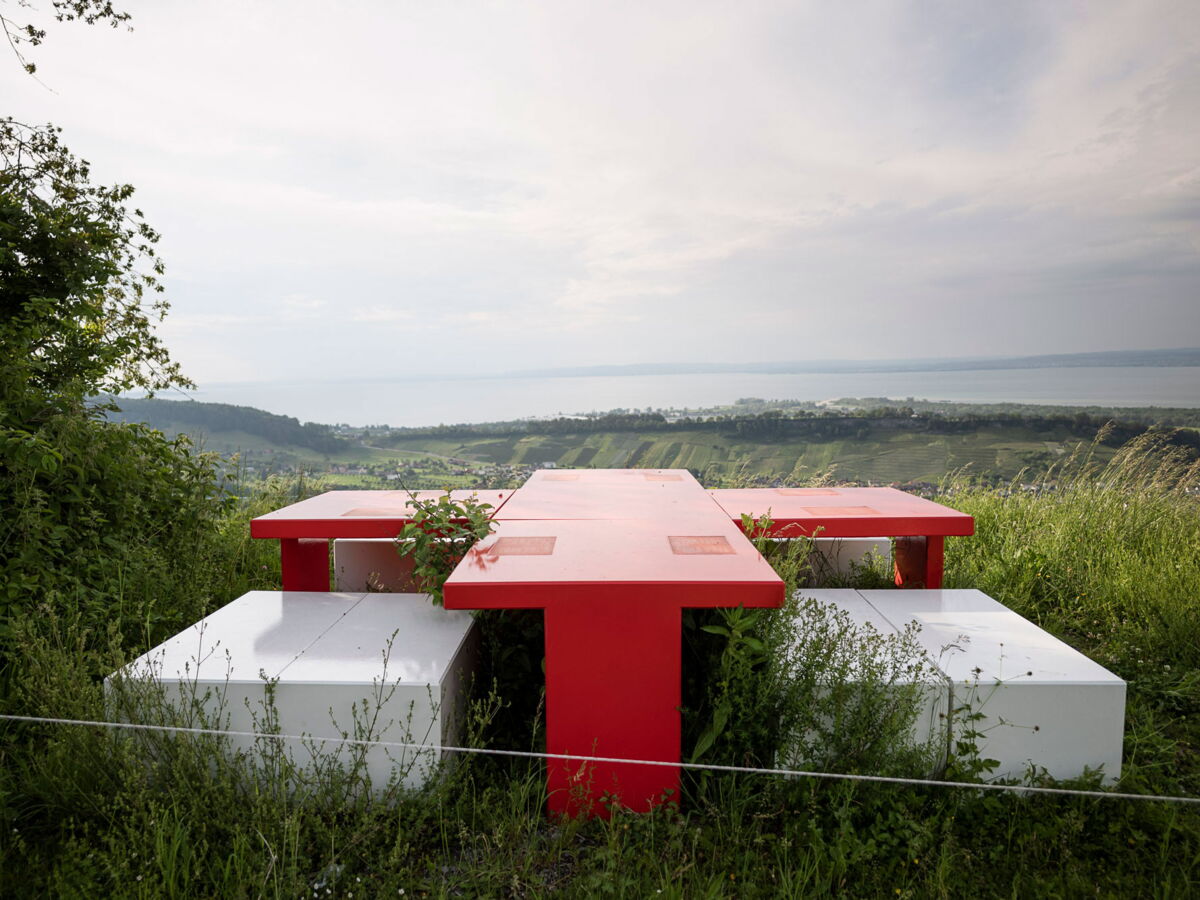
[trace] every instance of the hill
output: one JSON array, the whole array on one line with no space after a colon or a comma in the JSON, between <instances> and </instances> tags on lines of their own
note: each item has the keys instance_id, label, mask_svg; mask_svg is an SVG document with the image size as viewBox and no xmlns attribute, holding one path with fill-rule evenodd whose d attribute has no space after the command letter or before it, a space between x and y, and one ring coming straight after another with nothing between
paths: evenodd
<instances>
[{"instance_id":1,"label":"hill","mask_svg":"<svg viewBox=\"0 0 1200 900\"><path fill-rule=\"evenodd\" d=\"M108 420L140 422L167 434L188 433L207 449L225 453L237 452L284 453L307 450L323 455L334 455L352 449L353 443L336 435L329 426L310 422L302 424L296 418L271 413L251 407L217 403L121 397L115 400L119 410L107 413Z\"/></svg>"},{"instance_id":2,"label":"hill","mask_svg":"<svg viewBox=\"0 0 1200 900\"><path fill-rule=\"evenodd\" d=\"M121 399L120 418L141 421L167 433L189 433L205 448L227 454L236 452L255 469L308 471L325 475L331 484L347 487L384 487L399 482L414 488L512 485L541 466L689 468L707 481L803 479L825 472L840 480L873 483L936 482L949 473L964 471L994 483L1043 473L1080 443L1091 443L1104 430L1096 451L1104 459L1118 446L1151 429L1180 426L1170 440L1194 457L1200 453L1200 410L1090 410L1009 405L955 405L913 401L898 405L886 398L838 401L837 408L744 399L734 406L679 413L617 411L595 416L405 428L334 428L241 406L183 401Z\"/></svg>"}]
</instances>

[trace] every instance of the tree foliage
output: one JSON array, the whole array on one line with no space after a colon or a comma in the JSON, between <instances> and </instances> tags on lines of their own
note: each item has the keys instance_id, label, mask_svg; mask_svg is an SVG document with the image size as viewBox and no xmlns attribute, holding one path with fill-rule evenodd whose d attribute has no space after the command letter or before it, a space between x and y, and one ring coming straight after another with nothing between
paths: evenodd
<instances>
[{"instance_id":1,"label":"tree foliage","mask_svg":"<svg viewBox=\"0 0 1200 900\"><path fill-rule=\"evenodd\" d=\"M13 618L36 608L51 615L73 609L98 626L123 607L151 604L157 591L174 582L201 583L194 571L218 528L227 502L217 480L213 458L191 454L186 437L172 442L144 426L108 423L90 397L137 388L153 390L186 383L152 328L167 309L158 279L163 269L152 248L158 236L127 204L134 190L126 184L108 187L91 183L88 162L76 158L62 145L57 128L31 128L10 119L0 121L0 510L0 677L5 673Z\"/></svg>"},{"instance_id":2,"label":"tree foliage","mask_svg":"<svg viewBox=\"0 0 1200 900\"><path fill-rule=\"evenodd\" d=\"M144 220L140 210L126 208L134 189L128 185L102 186L91 183L89 163L73 156L61 142L57 127L33 128L6 118L0 121L0 360L0 401L7 409L4 425L26 424L51 408L75 405L103 390L114 394L134 388L159 389L187 383L153 331L153 322L168 310L159 279L164 269L153 248L159 236ZM11 413L19 409L20 423L13 423Z\"/></svg>"},{"instance_id":3,"label":"tree foliage","mask_svg":"<svg viewBox=\"0 0 1200 900\"><path fill-rule=\"evenodd\" d=\"M294 417L275 414L251 407L227 404L157 399L121 398L119 410L108 412L109 421L139 422L166 432L183 432L202 435L217 432L239 432L260 437L278 446L304 447L329 454L350 450L353 446L351 442L335 434L329 426L311 422L301 423Z\"/></svg>"},{"instance_id":4,"label":"tree foliage","mask_svg":"<svg viewBox=\"0 0 1200 900\"><path fill-rule=\"evenodd\" d=\"M79 21L89 25L105 21L115 28L131 19L130 13L115 9L111 0L52 0L51 5L56 22ZM36 65L28 60L21 51L21 45L37 46L43 43L47 35L46 31L30 22L20 22L0 12L0 23L10 46L22 67L30 74L36 73ZM24 0L19 0L17 5L23 9L29 9L32 5Z\"/></svg>"}]
</instances>

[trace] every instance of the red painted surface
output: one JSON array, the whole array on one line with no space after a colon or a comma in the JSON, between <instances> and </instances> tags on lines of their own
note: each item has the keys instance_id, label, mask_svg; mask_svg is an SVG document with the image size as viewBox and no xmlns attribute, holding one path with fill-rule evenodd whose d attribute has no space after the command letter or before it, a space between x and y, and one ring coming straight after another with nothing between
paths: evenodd
<instances>
[{"instance_id":1,"label":"red painted surface","mask_svg":"<svg viewBox=\"0 0 1200 900\"><path fill-rule=\"evenodd\" d=\"M777 607L784 601L783 583L740 530L740 513L773 515L772 536L896 537L897 585L940 587L944 536L973 534L972 517L891 488L841 488L705 491L686 470L538 470L518 492L454 491L453 497L473 496L494 506L493 533L470 551L444 585L447 609L539 608L545 610L548 752L680 762L680 617L683 607ZM328 539L343 537L392 537L412 518L407 492L343 491L326 493L252 521L252 537L280 538L285 590L328 590ZM613 763L580 765L553 760L547 767L552 811L604 815L606 798L635 810L647 810L679 790L679 768Z\"/></svg>"},{"instance_id":2,"label":"red painted surface","mask_svg":"<svg viewBox=\"0 0 1200 900\"><path fill-rule=\"evenodd\" d=\"M931 536L925 537L897 537L894 546L895 582L898 587L938 589L942 586L944 549L944 536Z\"/></svg>"},{"instance_id":3,"label":"red painted surface","mask_svg":"<svg viewBox=\"0 0 1200 900\"><path fill-rule=\"evenodd\" d=\"M599 520L625 518L695 517L698 522L721 510L687 470L631 470L539 470L507 501L495 517L506 520L588 519Z\"/></svg>"},{"instance_id":4,"label":"red painted surface","mask_svg":"<svg viewBox=\"0 0 1200 900\"><path fill-rule=\"evenodd\" d=\"M440 491L381 491L330 491L253 519L250 524L252 538L280 538L282 580L283 590L328 591L330 587L328 540L338 538L380 538L397 536L405 524L412 522L412 499L431 500L441 495ZM451 492L451 497L459 501L469 498L492 505L494 514L512 495L512 491L459 490Z\"/></svg>"},{"instance_id":5,"label":"red painted surface","mask_svg":"<svg viewBox=\"0 0 1200 900\"><path fill-rule=\"evenodd\" d=\"M773 520L768 534L777 537L819 536L825 538L873 537L894 537L895 582L898 586L914 588L941 588L945 536L966 536L974 533L973 517L917 496L891 488L810 488L714 490L709 493L739 526L743 512L756 519L766 514Z\"/></svg>"},{"instance_id":6,"label":"red painted surface","mask_svg":"<svg viewBox=\"0 0 1200 900\"><path fill-rule=\"evenodd\" d=\"M965 536L974 534L974 522L971 516L894 488L852 488L840 488L715 490L710 493L736 524L744 513L756 518L769 514L774 522L769 534L776 537L818 536L822 537Z\"/></svg>"},{"instance_id":7,"label":"red painted surface","mask_svg":"<svg viewBox=\"0 0 1200 900\"><path fill-rule=\"evenodd\" d=\"M743 535L718 510L699 526L695 519L535 520L497 521L494 534L471 550L445 584L444 596L447 609L540 608L546 611L547 752L678 762L680 758L680 611L687 607L776 607L784 601L783 583ZM547 770L552 812L605 815L605 797L639 812L678 794L679 770L673 767L549 762ZM546 548L553 541L550 553L511 552L506 548Z\"/></svg>"},{"instance_id":8,"label":"red painted surface","mask_svg":"<svg viewBox=\"0 0 1200 900\"><path fill-rule=\"evenodd\" d=\"M395 537L405 524L412 521L413 510L410 493L404 491L330 491L251 520L251 537L258 538L353 538ZM450 492L452 499L460 501L469 498L492 505L492 516L512 497L512 491L456 490ZM412 493L420 500L432 500L445 493L440 491L416 491Z\"/></svg>"},{"instance_id":9,"label":"red painted surface","mask_svg":"<svg viewBox=\"0 0 1200 900\"><path fill-rule=\"evenodd\" d=\"M680 753L681 655L681 606L615 585L573 592L569 602L549 603L546 608L546 720L548 752L648 760L677 761ZM550 760L547 765L549 807L554 813L605 815L604 800L643 812L665 800L678 799L679 768L560 761Z\"/></svg>"},{"instance_id":10,"label":"red painted surface","mask_svg":"<svg viewBox=\"0 0 1200 900\"><path fill-rule=\"evenodd\" d=\"M330 564L328 539L286 538L280 540L282 577L282 588L286 591L305 591L328 592L330 587Z\"/></svg>"},{"instance_id":11,"label":"red painted surface","mask_svg":"<svg viewBox=\"0 0 1200 900\"><path fill-rule=\"evenodd\" d=\"M768 563L727 519L719 516L698 529L695 520L587 520L495 521L493 534L473 547L446 582L445 597L448 608L545 608L581 586L634 585L659 591L671 588L672 601L688 607L778 606L782 600L782 582ZM734 552L680 553L672 549L671 537L723 537ZM552 553L507 552L516 538L545 545L545 539L553 539Z\"/></svg>"}]
</instances>

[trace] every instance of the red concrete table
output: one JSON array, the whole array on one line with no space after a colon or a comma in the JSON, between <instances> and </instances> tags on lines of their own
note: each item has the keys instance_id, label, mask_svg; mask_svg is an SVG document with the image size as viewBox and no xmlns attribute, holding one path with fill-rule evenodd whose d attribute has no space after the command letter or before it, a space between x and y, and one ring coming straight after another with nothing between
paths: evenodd
<instances>
[{"instance_id":1,"label":"red concrete table","mask_svg":"<svg viewBox=\"0 0 1200 900\"><path fill-rule=\"evenodd\" d=\"M784 599L784 583L687 470L611 469L535 472L494 517L495 532L467 555L444 585L445 606L454 609L539 608L545 610L547 751L553 753L676 762L680 761L681 609L707 607L779 607ZM555 812L604 814L595 801L607 794L632 810L645 811L679 788L678 767L552 762L547 765L550 809Z\"/></svg>"},{"instance_id":2,"label":"red concrete table","mask_svg":"<svg viewBox=\"0 0 1200 900\"><path fill-rule=\"evenodd\" d=\"M469 551L444 586L445 606L452 609L544 609L546 636L547 746L550 753L680 762L681 609L701 607L778 607L784 600L784 584L740 530L741 514L773 516L773 536L897 537L897 583L940 587L944 536L973 534L972 517L903 492L885 488L830 488L705 491L687 470L539 470L517 492L454 491L454 499L470 496L492 504L494 533ZM395 536L412 517L411 497L404 491L327 493L252 521L253 537L280 538L285 590L328 590L328 539ZM595 801L608 794L634 810L648 810L679 786L679 767L614 763L572 764L549 762L550 809L570 813L595 811ZM434 498L439 492L420 492L419 499Z\"/></svg>"},{"instance_id":3,"label":"red concrete table","mask_svg":"<svg viewBox=\"0 0 1200 900\"><path fill-rule=\"evenodd\" d=\"M538 469L495 515L495 519L512 520L651 518L674 517L681 518L696 517L700 520L722 511L688 470L584 469L570 471Z\"/></svg>"},{"instance_id":4,"label":"red concrete table","mask_svg":"<svg viewBox=\"0 0 1200 900\"><path fill-rule=\"evenodd\" d=\"M252 538L279 538L281 552L282 586L285 591L328 591L330 586L329 569L329 540L339 538L395 538L406 524L413 520L412 500L434 500L444 491L330 491L251 520ZM457 490L450 493L453 500L473 499L493 506L493 516L512 495L512 491Z\"/></svg>"},{"instance_id":5,"label":"red concrete table","mask_svg":"<svg viewBox=\"0 0 1200 900\"><path fill-rule=\"evenodd\" d=\"M545 619L547 752L551 753L676 762L680 760L681 609L700 607L778 607L784 600L784 584L763 558L714 504L705 516L604 519L592 518L495 521L495 533L472 548L443 587L447 609L543 608ZM549 809L570 814L606 814L598 800L607 795L635 812L648 810L679 789L679 768L548 760Z\"/></svg>"},{"instance_id":6,"label":"red concrete table","mask_svg":"<svg viewBox=\"0 0 1200 900\"><path fill-rule=\"evenodd\" d=\"M783 488L715 490L709 493L738 525L744 513L756 519L768 513L773 522L769 535L776 537L819 536L823 538L895 537L896 584L908 587L941 588L945 536L965 536L974 534L974 522L971 516L894 488Z\"/></svg>"}]
</instances>

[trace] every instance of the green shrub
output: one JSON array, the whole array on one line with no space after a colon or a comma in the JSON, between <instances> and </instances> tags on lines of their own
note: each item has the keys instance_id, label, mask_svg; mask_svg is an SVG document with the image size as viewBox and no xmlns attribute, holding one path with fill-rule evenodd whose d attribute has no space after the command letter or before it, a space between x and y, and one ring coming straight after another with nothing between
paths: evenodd
<instances>
[{"instance_id":1,"label":"green shrub","mask_svg":"<svg viewBox=\"0 0 1200 900\"><path fill-rule=\"evenodd\" d=\"M771 522L765 517L756 521L744 516L743 528L783 578L788 599L782 609L695 611L689 618L693 646L709 634L707 653L691 654L703 688L688 734L695 735L689 759L696 762L850 772L928 774L940 763L942 744L928 746L915 742L915 724L932 684L940 678L909 630L900 635L881 635L869 626L855 627L844 612L805 595L813 544L810 540L774 541L768 538ZM873 571L863 575L873 581Z\"/></svg>"},{"instance_id":2,"label":"green shrub","mask_svg":"<svg viewBox=\"0 0 1200 900\"><path fill-rule=\"evenodd\" d=\"M443 605L443 585L459 562L473 545L490 533L490 504L477 501L469 497L460 501L453 499L448 491L431 500L422 500L411 494L412 520L404 525L396 541L397 550L403 556L412 556L413 572L419 588L429 594L436 606Z\"/></svg>"}]
</instances>

